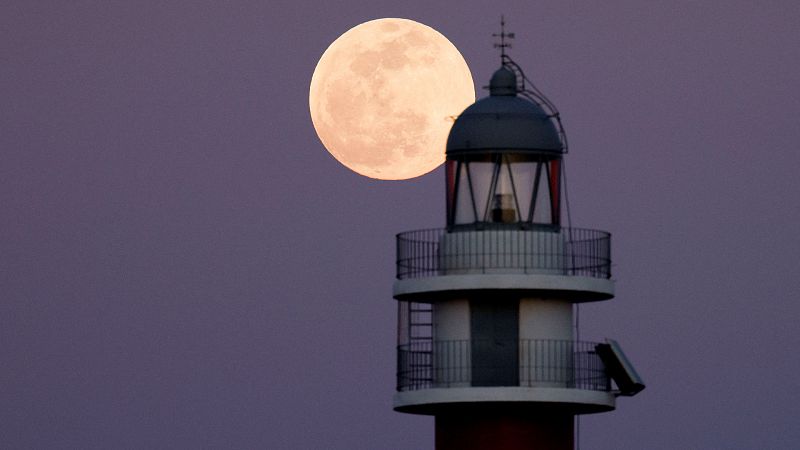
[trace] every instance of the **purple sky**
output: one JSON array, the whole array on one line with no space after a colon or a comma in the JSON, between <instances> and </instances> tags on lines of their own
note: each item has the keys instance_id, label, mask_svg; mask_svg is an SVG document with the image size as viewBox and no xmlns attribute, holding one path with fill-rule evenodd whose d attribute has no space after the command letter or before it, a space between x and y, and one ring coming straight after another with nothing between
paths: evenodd
<instances>
[{"instance_id":1,"label":"purple sky","mask_svg":"<svg viewBox=\"0 0 800 450\"><path fill-rule=\"evenodd\" d=\"M396 232L444 225L443 171L405 182L374 181L354 174L331 158L316 138L307 109L307 90L315 64L330 42L354 25L377 17L406 17L439 29L462 51L480 88L500 61L490 38L503 11L517 38L511 54L561 111L572 147L567 159L573 225L612 231L617 299L581 307L582 339L617 338L649 386L639 397L619 400L617 411L581 420L581 442L584 449L785 448L799 445L800 249L800 3L793 1L432 2L428 0L353 2L269 1L71 1L35 2L9 0L0 5L0 443L3 448L131 448L432 449L433 420L393 412L396 307L391 297Z\"/></svg>"}]
</instances>

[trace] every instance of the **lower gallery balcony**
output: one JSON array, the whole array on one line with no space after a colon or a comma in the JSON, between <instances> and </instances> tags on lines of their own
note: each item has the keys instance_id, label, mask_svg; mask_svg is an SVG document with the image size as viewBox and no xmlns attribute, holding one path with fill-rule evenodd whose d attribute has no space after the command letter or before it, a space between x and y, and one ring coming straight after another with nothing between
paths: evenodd
<instances>
[{"instance_id":1,"label":"lower gallery balcony","mask_svg":"<svg viewBox=\"0 0 800 450\"><path fill-rule=\"evenodd\" d=\"M478 402L505 402L549 404L570 409L577 413L608 411L614 408L614 393L604 365L596 350L599 343L580 341L534 339L506 340L475 340L435 341L426 339L398 346L397 393L395 397L395 410L427 414L435 413L437 407Z\"/></svg>"}]
</instances>

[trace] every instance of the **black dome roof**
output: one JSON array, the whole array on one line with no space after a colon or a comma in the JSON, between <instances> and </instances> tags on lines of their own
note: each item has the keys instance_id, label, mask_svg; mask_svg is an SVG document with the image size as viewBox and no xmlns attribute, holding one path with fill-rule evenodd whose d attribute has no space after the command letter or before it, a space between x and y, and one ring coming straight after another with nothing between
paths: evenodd
<instances>
[{"instance_id":1,"label":"black dome roof","mask_svg":"<svg viewBox=\"0 0 800 450\"><path fill-rule=\"evenodd\" d=\"M551 118L540 105L525 98L517 97L516 76L508 69L503 67L494 73L490 85L490 96L484 97L465 109L458 117L454 123L449 134L446 149L447 155L480 154L502 152L509 152L536 155L560 155L565 150L559 134Z\"/></svg>"}]
</instances>

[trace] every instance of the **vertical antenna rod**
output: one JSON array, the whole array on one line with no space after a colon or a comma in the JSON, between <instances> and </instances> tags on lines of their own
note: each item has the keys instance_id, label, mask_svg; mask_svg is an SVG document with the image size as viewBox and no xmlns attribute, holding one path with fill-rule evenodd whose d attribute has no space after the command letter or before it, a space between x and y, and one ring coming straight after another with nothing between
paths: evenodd
<instances>
[{"instance_id":1,"label":"vertical antenna rod","mask_svg":"<svg viewBox=\"0 0 800 450\"><path fill-rule=\"evenodd\" d=\"M507 56L505 50L512 47L511 43L506 41L506 39L515 39L515 33L506 33L505 28L505 22L504 17L505 16L501 15L501 33L493 33L492 36L500 38L500 43L495 43L493 48L500 48L501 52L501 62L504 63Z\"/></svg>"}]
</instances>

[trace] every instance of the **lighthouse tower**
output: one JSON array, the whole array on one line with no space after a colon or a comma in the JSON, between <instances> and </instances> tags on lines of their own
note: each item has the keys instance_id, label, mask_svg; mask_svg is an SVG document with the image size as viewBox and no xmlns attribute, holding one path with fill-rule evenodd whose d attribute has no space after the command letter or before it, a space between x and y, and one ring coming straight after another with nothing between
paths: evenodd
<instances>
[{"instance_id":1,"label":"lighthouse tower","mask_svg":"<svg viewBox=\"0 0 800 450\"><path fill-rule=\"evenodd\" d=\"M502 66L490 77L489 94L464 110L454 122L446 146L446 227L405 232L397 234L397 278L392 292L399 305L395 411L435 416L436 450L505 449L573 449L575 415L612 411L619 395L634 395L645 387L615 341L591 342L577 340L574 312L578 303L613 299L615 290L611 278L610 233L562 224L563 160L567 145L556 109L526 79L521 69L505 53L507 33L501 36Z\"/></svg>"}]
</instances>

